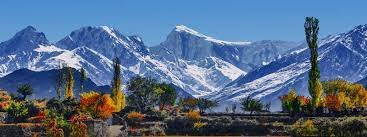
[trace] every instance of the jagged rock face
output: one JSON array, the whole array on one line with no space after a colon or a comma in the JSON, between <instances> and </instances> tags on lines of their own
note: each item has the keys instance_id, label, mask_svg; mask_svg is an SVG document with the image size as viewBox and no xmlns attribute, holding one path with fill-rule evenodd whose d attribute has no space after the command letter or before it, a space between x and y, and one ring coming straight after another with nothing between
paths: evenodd
<instances>
[{"instance_id":1,"label":"jagged rock face","mask_svg":"<svg viewBox=\"0 0 367 137\"><path fill-rule=\"evenodd\" d=\"M300 95L308 95L307 84L308 76L308 72L310 68L309 59L309 50L305 48L294 52L293 52L269 64L251 72L245 76L241 77L227 85L222 92L212 93L209 98L221 100L223 102L237 102L243 98L250 96L263 99L266 102L273 102L272 106L273 110L280 110L280 103L278 97L287 93L290 88L294 88ZM330 36L324 39L319 42L319 67L321 75L321 80L327 80L339 78L345 79L352 82L355 82L361 79L367 75L367 64L366 55L367 43L366 45L367 37L366 25L361 25L346 33L342 33L335 36Z\"/></svg>"}]
</instances>

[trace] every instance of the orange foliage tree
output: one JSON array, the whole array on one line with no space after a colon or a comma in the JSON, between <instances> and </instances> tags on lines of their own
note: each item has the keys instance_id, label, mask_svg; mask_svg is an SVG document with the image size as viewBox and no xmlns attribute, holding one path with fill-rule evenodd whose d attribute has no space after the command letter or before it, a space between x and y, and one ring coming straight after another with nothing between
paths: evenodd
<instances>
[{"instance_id":1,"label":"orange foliage tree","mask_svg":"<svg viewBox=\"0 0 367 137\"><path fill-rule=\"evenodd\" d=\"M344 80L338 79L336 80L332 80L324 82L324 88L325 94L326 94L324 98L325 102L325 107L335 111L347 110L356 109L354 108L361 109L367 107L367 92L365 88L360 84L354 84Z\"/></svg>"},{"instance_id":2,"label":"orange foliage tree","mask_svg":"<svg viewBox=\"0 0 367 137\"><path fill-rule=\"evenodd\" d=\"M80 94L80 106L82 110L83 111L88 114L94 118L107 119L111 117L113 112L115 111L115 107L114 102L110 96L109 94L100 95L99 93L92 91L88 92L85 92Z\"/></svg>"}]
</instances>

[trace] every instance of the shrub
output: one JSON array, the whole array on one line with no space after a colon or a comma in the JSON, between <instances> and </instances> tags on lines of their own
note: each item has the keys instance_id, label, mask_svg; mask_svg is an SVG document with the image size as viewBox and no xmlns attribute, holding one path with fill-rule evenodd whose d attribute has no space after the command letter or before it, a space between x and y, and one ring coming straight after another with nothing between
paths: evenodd
<instances>
[{"instance_id":1,"label":"shrub","mask_svg":"<svg viewBox=\"0 0 367 137\"><path fill-rule=\"evenodd\" d=\"M133 122L139 122L143 120L145 116L145 115L138 112L132 111L134 112L130 112L127 116L128 120L132 121Z\"/></svg>"},{"instance_id":2,"label":"shrub","mask_svg":"<svg viewBox=\"0 0 367 137\"><path fill-rule=\"evenodd\" d=\"M83 122L88 119L86 118L88 117L81 115L74 115L70 120L70 125L71 131L70 136L75 137L87 137L87 125Z\"/></svg>"},{"instance_id":3,"label":"shrub","mask_svg":"<svg viewBox=\"0 0 367 137\"><path fill-rule=\"evenodd\" d=\"M341 122L337 123L335 123L334 132L335 136L353 137L356 136L362 137L363 136L367 136L367 123L365 119L361 119L353 118L351 119L347 119Z\"/></svg>"},{"instance_id":4,"label":"shrub","mask_svg":"<svg viewBox=\"0 0 367 137\"><path fill-rule=\"evenodd\" d=\"M202 128L202 127L206 125L206 123L199 122L195 122L193 126L194 128L194 129L198 130Z\"/></svg>"},{"instance_id":5,"label":"shrub","mask_svg":"<svg viewBox=\"0 0 367 137\"><path fill-rule=\"evenodd\" d=\"M310 98L303 96L297 96L296 91L293 89L291 89L289 93L286 95L281 96L280 98L282 105L282 109L284 112L295 113L303 112L304 113L308 112L310 110L311 106ZM321 101L323 100L319 100L319 102Z\"/></svg>"},{"instance_id":6,"label":"shrub","mask_svg":"<svg viewBox=\"0 0 367 137\"><path fill-rule=\"evenodd\" d=\"M8 93L8 92L0 90L0 111L4 112L10 103L11 99L11 97Z\"/></svg>"},{"instance_id":7,"label":"shrub","mask_svg":"<svg viewBox=\"0 0 367 137\"><path fill-rule=\"evenodd\" d=\"M46 118L43 123L43 127L45 127L46 131L46 135L50 137L64 137L65 134L64 129L67 129L69 126L67 122L62 114L58 113L54 110L50 110L46 111Z\"/></svg>"},{"instance_id":8,"label":"shrub","mask_svg":"<svg viewBox=\"0 0 367 137\"><path fill-rule=\"evenodd\" d=\"M196 122L200 120L201 116L199 112L195 111L190 111L186 113L186 118L190 121Z\"/></svg>"},{"instance_id":9,"label":"shrub","mask_svg":"<svg viewBox=\"0 0 367 137\"><path fill-rule=\"evenodd\" d=\"M99 99L101 95L98 93L94 91L90 91L88 92L84 92L80 94L80 104L81 108L85 109L89 108L96 103Z\"/></svg>"},{"instance_id":10,"label":"shrub","mask_svg":"<svg viewBox=\"0 0 367 137\"><path fill-rule=\"evenodd\" d=\"M9 105L7 109L6 110L6 111L8 114L9 119L14 122L16 123L20 122L24 122L26 120L26 116L27 116L29 112L27 107L26 107L24 103L20 102L18 102L12 101Z\"/></svg>"},{"instance_id":11,"label":"shrub","mask_svg":"<svg viewBox=\"0 0 367 137\"><path fill-rule=\"evenodd\" d=\"M303 122L296 122L293 126L292 124L291 134L294 136L316 136L318 131L318 130L315 126L312 120L307 120Z\"/></svg>"},{"instance_id":12,"label":"shrub","mask_svg":"<svg viewBox=\"0 0 367 137\"><path fill-rule=\"evenodd\" d=\"M46 115L45 111L40 111L37 115L32 117L28 118L28 121L36 123L39 123L46 119Z\"/></svg>"}]
</instances>

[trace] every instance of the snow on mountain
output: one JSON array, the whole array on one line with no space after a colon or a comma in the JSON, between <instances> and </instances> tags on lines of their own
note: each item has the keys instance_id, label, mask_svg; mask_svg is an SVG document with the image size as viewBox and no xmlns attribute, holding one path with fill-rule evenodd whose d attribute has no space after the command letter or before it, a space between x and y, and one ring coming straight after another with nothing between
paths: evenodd
<instances>
[{"instance_id":1,"label":"snow on mountain","mask_svg":"<svg viewBox=\"0 0 367 137\"><path fill-rule=\"evenodd\" d=\"M36 71L46 70L51 69L58 68L61 64L53 62L54 63L50 64L46 61L52 57L59 56L65 54L69 55L59 60L68 61L72 58L77 58L78 56L68 51L58 48L52 44L47 40L45 36L42 32L38 32L34 27L29 26L17 33L10 40L0 43L0 77L8 74L16 70L23 68L27 68Z\"/></svg>"},{"instance_id":2,"label":"snow on mountain","mask_svg":"<svg viewBox=\"0 0 367 137\"><path fill-rule=\"evenodd\" d=\"M280 102L278 97L287 93L290 88L294 88L300 95L308 95L307 84L308 76L308 72L310 68L309 59L309 49L302 49L290 53L279 59L249 73L245 76L239 78L229 84L223 89L206 97L218 100L222 102L236 102L248 96L259 98L266 102L271 102L273 110L280 110ZM333 36L329 36L321 40L319 46L319 66L321 74L321 80L328 80L337 78L341 78L353 82L355 82L367 76L367 43L367 25L362 25L354 28L353 30Z\"/></svg>"},{"instance_id":3,"label":"snow on mountain","mask_svg":"<svg viewBox=\"0 0 367 137\"><path fill-rule=\"evenodd\" d=\"M200 33L183 25L180 25L175 27L164 42L157 46L150 48L153 53L166 60L172 61L176 61L178 58L191 61L196 61L204 59L208 57L215 57L222 60L232 64L238 68L246 72L250 71L274 60L279 56L294 47L297 46L295 42L277 41L266 40L262 41L250 42L230 42L219 40L213 38Z\"/></svg>"},{"instance_id":4,"label":"snow on mountain","mask_svg":"<svg viewBox=\"0 0 367 137\"><path fill-rule=\"evenodd\" d=\"M215 39L182 25L180 25L175 27L167 37L167 39L159 45L154 47L151 47L150 50L154 55L155 58L168 64L177 66L179 68L184 68L189 75L204 85L207 89L201 89L201 94L196 96L201 96L209 94L222 88L227 84L231 82L238 77L245 74L249 71L268 63L274 60L286 51L296 46L294 42L276 41L239 42L229 42Z\"/></svg>"},{"instance_id":5,"label":"snow on mountain","mask_svg":"<svg viewBox=\"0 0 367 137\"><path fill-rule=\"evenodd\" d=\"M197 97L207 95L222 88L227 84L249 71L272 61L287 50L294 46L292 42L274 41L244 42L229 42L215 39L183 26L177 26L161 45L148 49L141 38L137 36L125 36L115 29L106 26L94 27L90 26L81 28L73 31L55 44L50 43L42 32L38 32L35 28L29 26L17 33L13 38L0 44L0 78L19 69L25 68L35 71L42 71L60 68L61 64L67 64L76 69L84 67L91 80L98 85L108 85L112 76L112 58L117 57L121 58L122 68L122 74L123 82L126 83L132 76L141 75L154 78L164 82L172 83L177 89L181 89L182 95Z\"/></svg>"}]
</instances>

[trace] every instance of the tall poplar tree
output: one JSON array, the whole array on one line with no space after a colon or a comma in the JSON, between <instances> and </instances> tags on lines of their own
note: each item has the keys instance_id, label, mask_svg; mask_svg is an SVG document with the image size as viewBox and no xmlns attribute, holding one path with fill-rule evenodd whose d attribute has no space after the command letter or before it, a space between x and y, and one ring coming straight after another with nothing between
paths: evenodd
<instances>
[{"instance_id":1,"label":"tall poplar tree","mask_svg":"<svg viewBox=\"0 0 367 137\"><path fill-rule=\"evenodd\" d=\"M73 94L74 78L73 77L73 70L72 68L68 66L67 68L65 86L65 99L69 99L73 98L74 95Z\"/></svg>"},{"instance_id":2,"label":"tall poplar tree","mask_svg":"<svg viewBox=\"0 0 367 137\"><path fill-rule=\"evenodd\" d=\"M64 84L64 72L63 74L64 67L60 65L61 69L60 67L60 70L57 70L56 73L55 85L55 89L57 97L57 99L59 99L60 100L62 96L62 92Z\"/></svg>"},{"instance_id":3,"label":"tall poplar tree","mask_svg":"<svg viewBox=\"0 0 367 137\"><path fill-rule=\"evenodd\" d=\"M306 40L309 47L311 56L310 57L311 68L309 72L309 76L308 85L309 93L312 98L312 106L315 108L318 104L320 100L320 98L322 94L322 85L320 81L320 73L318 67L318 59L317 61L318 55L318 45L317 41L318 41L319 21L317 18L313 17L306 17L304 26L305 30Z\"/></svg>"},{"instance_id":4,"label":"tall poplar tree","mask_svg":"<svg viewBox=\"0 0 367 137\"><path fill-rule=\"evenodd\" d=\"M111 82L111 86L112 90L111 96L114 101L116 110L114 111L118 112L122 110L126 105L126 101L124 93L122 91L121 84L121 72L120 63L121 65L120 59L116 57L116 58L113 59L113 65L114 71L113 78Z\"/></svg>"}]
</instances>

